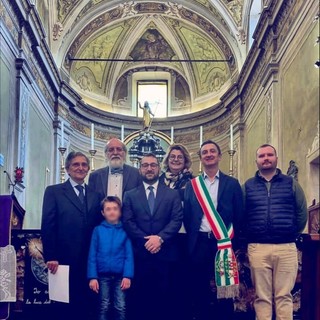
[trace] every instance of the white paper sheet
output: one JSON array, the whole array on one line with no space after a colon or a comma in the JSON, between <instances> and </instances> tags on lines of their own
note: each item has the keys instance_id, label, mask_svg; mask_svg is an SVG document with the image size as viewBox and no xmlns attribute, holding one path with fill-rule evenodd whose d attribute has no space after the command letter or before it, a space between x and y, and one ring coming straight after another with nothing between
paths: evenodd
<instances>
[{"instance_id":1,"label":"white paper sheet","mask_svg":"<svg viewBox=\"0 0 320 320\"><path fill-rule=\"evenodd\" d=\"M60 302L69 303L69 266L67 265L59 265L57 272L53 275L49 270L48 273L49 299L51 300Z\"/></svg>"}]
</instances>

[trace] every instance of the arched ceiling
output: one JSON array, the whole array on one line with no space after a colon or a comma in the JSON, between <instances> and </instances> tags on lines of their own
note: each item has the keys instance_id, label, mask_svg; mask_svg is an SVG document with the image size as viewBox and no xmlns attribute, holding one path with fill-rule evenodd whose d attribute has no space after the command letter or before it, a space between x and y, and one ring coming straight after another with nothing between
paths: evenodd
<instances>
[{"instance_id":1,"label":"arched ceiling","mask_svg":"<svg viewBox=\"0 0 320 320\"><path fill-rule=\"evenodd\" d=\"M155 70L159 68L183 77L189 86L193 104L192 112L214 105L233 82L240 70L245 59L247 48L245 38L248 21L246 21L252 0L215 1L209 0L182 0L174 2L162 1L130 1L126 2L114 0L59 0L51 2L51 26L50 44L53 55L65 78L86 102L97 108L112 111L112 97L119 79L129 72L136 70ZM106 62L70 61L69 58L132 59L136 62ZM231 62L204 62L190 63L175 61L180 59L227 60L232 57ZM171 60L170 62L164 61L151 62L137 61L146 59Z\"/></svg>"}]
</instances>

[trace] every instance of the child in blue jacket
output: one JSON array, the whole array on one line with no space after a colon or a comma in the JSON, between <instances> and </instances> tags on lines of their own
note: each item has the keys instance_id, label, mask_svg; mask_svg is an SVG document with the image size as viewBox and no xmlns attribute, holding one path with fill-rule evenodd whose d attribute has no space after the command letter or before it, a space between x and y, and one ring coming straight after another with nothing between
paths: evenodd
<instances>
[{"instance_id":1,"label":"child in blue jacket","mask_svg":"<svg viewBox=\"0 0 320 320\"><path fill-rule=\"evenodd\" d=\"M123 228L120 221L121 215L121 202L118 197L108 196L102 202L102 214L105 219L101 224L94 229L91 242L88 260L88 272L89 286L94 292L99 293L99 320L107 320L109 310L110 302L113 301L114 305L113 319L120 320L125 320L125 292L131 285L131 280L134 274L134 269L133 252L131 242Z\"/></svg>"}]
</instances>

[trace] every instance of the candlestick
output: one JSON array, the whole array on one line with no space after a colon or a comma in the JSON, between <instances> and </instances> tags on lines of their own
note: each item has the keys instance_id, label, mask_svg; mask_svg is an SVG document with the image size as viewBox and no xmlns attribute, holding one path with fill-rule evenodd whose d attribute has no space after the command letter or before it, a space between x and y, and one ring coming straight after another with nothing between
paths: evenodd
<instances>
[{"instance_id":1,"label":"candlestick","mask_svg":"<svg viewBox=\"0 0 320 320\"><path fill-rule=\"evenodd\" d=\"M232 149L231 148L228 152L230 157L229 158L229 176L233 176L234 172L233 171L234 165L233 161L234 157L234 155L236 151Z\"/></svg>"},{"instance_id":2,"label":"candlestick","mask_svg":"<svg viewBox=\"0 0 320 320\"><path fill-rule=\"evenodd\" d=\"M230 128L230 150L234 150L234 146L233 135L233 126L231 123Z\"/></svg>"},{"instance_id":3,"label":"candlestick","mask_svg":"<svg viewBox=\"0 0 320 320\"><path fill-rule=\"evenodd\" d=\"M64 147L64 123L65 122L61 121L61 139L60 146L63 147Z\"/></svg>"},{"instance_id":4,"label":"candlestick","mask_svg":"<svg viewBox=\"0 0 320 320\"><path fill-rule=\"evenodd\" d=\"M123 143L124 139L124 125L121 125L121 140Z\"/></svg>"},{"instance_id":5,"label":"candlestick","mask_svg":"<svg viewBox=\"0 0 320 320\"><path fill-rule=\"evenodd\" d=\"M200 126L200 148L203 142L203 126Z\"/></svg>"},{"instance_id":6,"label":"candlestick","mask_svg":"<svg viewBox=\"0 0 320 320\"><path fill-rule=\"evenodd\" d=\"M172 125L171 130L171 144L175 143L174 142L174 128Z\"/></svg>"},{"instance_id":7,"label":"candlestick","mask_svg":"<svg viewBox=\"0 0 320 320\"><path fill-rule=\"evenodd\" d=\"M202 164L200 160L199 165L199 176L202 172Z\"/></svg>"},{"instance_id":8,"label":"candlestick","mask_svg":"<svg viewBox=\"0 0 320 320\"><path fill-rule=\"evenodd\" d=\"M91 150L94 150L94 125L95 124L91 123Z\"/></svg>"},{"instance_id":9,"label":"candlestick","mask_svg":"<svg viewBox=\"0 0 320 320\"><path fill-rule=\"evenodd\" d=\"M64 156L66 149L65 147L59 147L58 149L60 153L61 157L60 155L60 181L61 183L65 182L65 169Z\"/></svg>"},{"instance_id":10,"label":"candlestick","mask_svg":"<svg viewBox=\"0 0 320 320\"><path fill-rule=\"evenodd\" d=\"M97 150L92 149L90 150L89 150L91 161L91 171L95 171L94 162L94 157L97 151Z\"/></svg>"}]
</instances>

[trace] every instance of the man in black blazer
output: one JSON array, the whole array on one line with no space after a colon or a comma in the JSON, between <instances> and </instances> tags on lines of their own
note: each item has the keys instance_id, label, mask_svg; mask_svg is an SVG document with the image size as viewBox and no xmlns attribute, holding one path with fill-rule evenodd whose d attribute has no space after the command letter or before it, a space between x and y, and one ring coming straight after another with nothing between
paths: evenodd
<instances>
[{"instance_id":1,"label":"man in black blazer","mask_svg":"<svg viewBox=\"0 0 320 320\"><path fill-rule=\"evenodd\" d=\"M145 320L170 319L169 290L169 279L171 263L177 258L177 249L173 240L180 228L182 223L183 215L179 193L159 183L159 175L160 171L158 159L152 154L148 154L142 158L140 165L140 171L143 181L139 187L125 193L123 205L123 222L126 230L133 243L135 258L135 275L133 283L135 311L133 315L133 319Z\"/></svg>"},{"instance_id":2,"label":"man in black blazer","mask_svg":"<svg viewBox=\"0 0 320 320\"><path fill-rule=\"evenodd\" d=\"M188 184L185 191L184 206L184 224L187 232L188 244L188 249L190 256L192 274L191 275L191 294L195 309L194 311L197 320L203 320L212 319L212 310L210 310L210 301L212 294L212 288L210 288L210 282L214 275L215 261L215 257L217 250L217 240L213 234L207 219L198 201L195 193L191 184ZM200 158L203 168L203 177L211 198L227 229L232 222L236 233L239 229L239 222L242 221L243 211L243 203L241 187L237 179L226 175L219 170L219 163L221 159L221 150L218 144L210 140L202 144L199 153ZM221 319L233 319L233 299L219 299L217 303L217 308L214 314Z\"/></svg>"},{"instance_id":3,"label":"man in black blazer","mask_svg":"<svg viewBox=\"0 0 320 320\"><path fill-rule=\"evenodd\" d=\"M69 278L69 284L70 304L54 303L54 314L55 319L88 319L88 304L87 293L89 292L86 274L87 264L87 257L91 235L93 229L99 221L100 213L100 201L99 194L91 190L84 182L84 180L89 170L89 159L83 154L79 152L71 152L66 159L65 167L70 178L64 183L47 187L44 195L41 230L44 254L49 272L56 273L60 265L70 265Z\"/></svg>"},{"instance_id":4,"label":"man in black blazer","mask_svg":"<svg viewBox=\"0 0 320 320\"><path fill-rule=\"evenodd\" d=\"M94 190L100 194L103 199L106 196L118 196L121 201L124 193L124 192L133 189L142 183L138 169L125 164L127 150L125 144L118 139L112 138L107 142L105 149L105 154L109 165L108 166L97 170L90 174L89 181L89 186Z\"/></svg>"}]
</instances>

